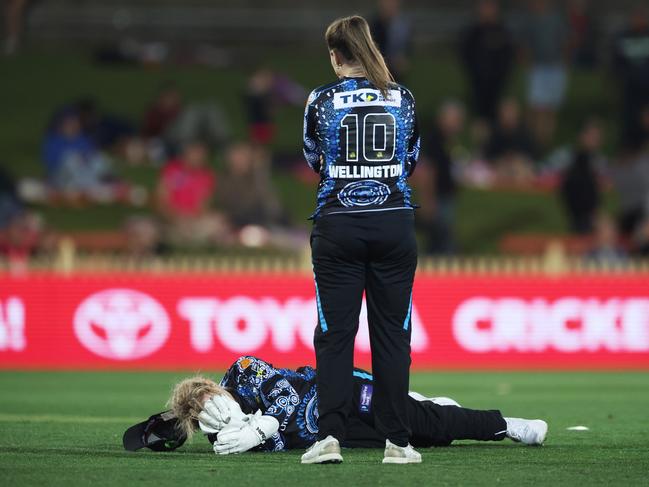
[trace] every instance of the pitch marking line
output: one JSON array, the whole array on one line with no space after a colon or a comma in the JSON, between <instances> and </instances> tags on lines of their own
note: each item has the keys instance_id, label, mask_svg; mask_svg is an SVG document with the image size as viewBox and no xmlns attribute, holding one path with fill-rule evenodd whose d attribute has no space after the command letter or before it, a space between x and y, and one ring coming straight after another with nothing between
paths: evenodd
<instances>
[{"instance_id":1,"label":"pitch marking line","mask_svg":"<svg viewBox=\"0 0 649 487\"><path fill-rule=\"evenodd\" d=\"M54 414L12 414L0 413L0 422L23 422L46 423L77 423L89 424L108 423L135 423L142 420L141 419L130 417L117 417L83 416L60 415Z\"/></svg>"}]
</instances>

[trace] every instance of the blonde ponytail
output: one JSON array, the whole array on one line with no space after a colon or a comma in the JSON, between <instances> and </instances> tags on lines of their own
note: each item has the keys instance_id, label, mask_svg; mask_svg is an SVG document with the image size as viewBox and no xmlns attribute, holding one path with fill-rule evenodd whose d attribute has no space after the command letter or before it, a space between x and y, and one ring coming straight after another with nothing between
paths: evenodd
<instances>
[{"instance_id":1,"label":"blonde ponytail","mask_svg":"<svg viewBox=\"0 0 649 487\"><path fill-rule=\"evenodd\" d=\"M355 15L348 17L340 18L331 23L325 32L325 39L329 48L337 50L344 58L351 62L358 62L364 71L368 80L386 97L389 89L395 81L389 70L382 55L376 45L371 35L368 23L363 17Z\"/></svg>"}]
</instances>

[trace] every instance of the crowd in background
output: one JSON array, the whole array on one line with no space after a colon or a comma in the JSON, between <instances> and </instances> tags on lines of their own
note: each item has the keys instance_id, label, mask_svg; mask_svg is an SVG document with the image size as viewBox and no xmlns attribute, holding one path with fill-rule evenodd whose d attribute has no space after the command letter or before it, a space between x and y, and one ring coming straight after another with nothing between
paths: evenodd
<instances>
[{"instance_id":1,"label":"crowd in background","mask_svg":"<svg viewBox=\"0 0 649 487\"><path fill-rule=\"evenodd\" d=\"M453 231L456 219L455 205L458 189L464 185L483 187L556 191L565 211L571 232L592 238L591 257L617 259L629 254L646 255L649 244L649 9L641 3L629 12L626 27L613 38L603 40L596 18L585 0L562 2L547 0L529 0L514 26L509 26L498 0L482 0L477 2L473 21L458 35L457 52L469 89L467 100L445 100L432 120L424 113L422 151L432 170L423 176L422 209L419 213L420 224L428 236L426 251L435 254L453 254L458 250ZM569 89L571 69L593 70L607 64L619 88L620 115L615 154L608 159L603 152L605 135L606 125L592 112L583 112L580 130L572 144L556 147L557 121ZM407 13L400 11L399 0L382 0L375 26L377 40L397 78L407 82L412 31L407 28ZM525 100L519 100L505 95L516 65L523 65L526 77ZM603 193L611 187L619 197L619 215L610 215L605 211ZM468 131L471 139L467 145L464 136Z\"/></svg>"},{"instance_id":2,"label":"crowd in background","mask_svg":"<svg viewBox=\"0 0 649 487\"><path fill-rule=\"evenodd\" d=\"M515 25L509 26L498 0L479 0L471 22L457 36L456 51L469 87L466 99L446 99L433 114L420 112L423 162L414 180L422 207L417 214L425 240L424 252L449 255L459 251L454 232L458 191L462 186L554 191L562 203L571 231L592 239L590 258L617 262L631 255L649 255L649 14L643 4L629 12L627 27L613 39L604 39L587 1L530 0ZM251 72L240 103L249 127L243 140L233 139L228 117L217 101L186 102L182 91L171 83L161 87L138 123L104 109L92 99L79 99L54 110L43 137L41 158L46 179L40 184L18 185L5 170L0 173L0 248L21 255L52 244L49 231L26 207L23 199L71 206L112 203L154 208L123 222L128 250L137 255L151 255L176 247L270 246L296 250L307 244L307 232L291 221L270 175L278 163L272 148L276 131L275 114L279 105L302 106L308 91L293 80L264 66ZM581 127L573 143L557 148L555 127L569 88L572 68L594 70L605 61L601 53L605 52L619 87L620 109L619 134L614 155L602 153L607 126L593 113L584 112ZM381 0L371 22L374 37L396 79L407 84L412 68L413 33L406 6L397 0ZM158 168L157 184L153 193L119 175L114 162L135 165L146 164ZM507 95L514 70L522 64L526 72L526 94L523 101ZM604 210L604 193L613 188L619 199L619 214L611 215ZM15 49L18 32L15 25L9 33L6 50ZM212 163L216 158L222 161L217 172ZM8 2L19 10L25 2ZM293 175L301 179L303 173L295 168Z\"/></svg>"}]
</instances>

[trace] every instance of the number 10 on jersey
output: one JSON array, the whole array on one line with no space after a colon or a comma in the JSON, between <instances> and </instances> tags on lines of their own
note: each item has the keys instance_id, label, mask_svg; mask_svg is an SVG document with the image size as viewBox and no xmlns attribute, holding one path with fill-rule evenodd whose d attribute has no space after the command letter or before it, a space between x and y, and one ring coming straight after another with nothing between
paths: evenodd
<instances>
[{"instance_id":1,"label":"number 10 on jersey","mask_svg":"<svg viewBox=\"0 0 649 487\"><path fill-rule=\"evenodd\" d=\"M359 150L362 150L363 160L373 162L388 162L392 160L395 152L396 136L396 126L395 117L390 113L369 113L364 115L354 114L348 114L341 120L340 125L345 131L345 156L347 162L359 162ZM359 117L363 117L360 124Z\"/></svg>"}]
</instances>

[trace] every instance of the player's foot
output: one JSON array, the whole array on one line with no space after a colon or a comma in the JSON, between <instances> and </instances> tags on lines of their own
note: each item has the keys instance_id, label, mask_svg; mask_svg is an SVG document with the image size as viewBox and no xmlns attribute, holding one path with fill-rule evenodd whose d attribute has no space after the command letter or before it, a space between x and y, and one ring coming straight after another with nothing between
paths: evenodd
<instances>
[{"instance_id":1,"label":"player's foot","mask_svg":"<svg viewBox=\"0 0 649 487\"><path fill-rule=\"evenodd\" d=\"M507 426L506 436L514 441L529 445L542 445L545 440L547 434L548 426L546 422L542 420L530 420L519 418L504 418L506 422Z\"/></svg>"},{"instance_id":2,"label":"player's foot","mask_svg":"<svg viewBox=\"0 0 649 487\"><path fill-rule=\"evenodd\" d=\"M404 447L397 446L388 440L386 440L386 445L384 453L384 458L382 462L384 464L398 464L421 463L422 459L420 454L409 444Z\"/></svg>"},{"instance_id":3,"label":"player's foot","mask_svg":"<svg viewBox=\"0 0 649 487\"><path fill-rule=\"evenodd\" d=\"M325 439L316 442L301 456L301 464L322 464L331 463L333 464L342 463L343 459L341 453L341 449L338 440L329 434Z\"/></svg>"},{"instance_id":4,"label":"player's foot","mask_svg":"<svg viewBox=\"0 0 649 487\"><path fill-rule=\"evenodd\" d=\"M454 406L461 407L459 403L452 398L444 397L426 397L419 393L414 391L410 391L409 396L416 400L420 402L425 401L430 401L438 405L443 406Z\"/></svg>"}]
</instances>

